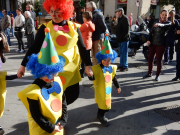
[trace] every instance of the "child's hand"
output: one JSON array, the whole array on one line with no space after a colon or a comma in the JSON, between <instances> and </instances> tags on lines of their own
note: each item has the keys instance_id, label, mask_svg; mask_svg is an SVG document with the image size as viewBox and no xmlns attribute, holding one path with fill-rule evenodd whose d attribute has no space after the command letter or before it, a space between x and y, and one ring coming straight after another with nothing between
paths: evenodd
<instances>
[{"instance_id":1,"label":"child's hand","mask_svg":"<svg viewBox=\"0 0 180 135\"><path fill-rule=\"evenodd\" d=\"M60 130L58 125L55 125L55 127L53 133L60 132L62 131Z\"/></svg>"},{"instance_id":2,"label":"child's hand","mask_svg":"<svg viewBox=\"0 0 180 135\"><path fill-rule=\"evenodd\" d=\"M60 123L60 121L57 125L57 127L58 125L60 130L64 128L63 127Z\"/></svg>"},{"instance_id":3,"label":"child's hand","mask_svg":"<svg viewBox=\"0 0 180 135\"><path fill-rule=\"evenodd\" d=\"M121 92L121 88L117 88L119 94Z\"/></svg>"}]
</instances>

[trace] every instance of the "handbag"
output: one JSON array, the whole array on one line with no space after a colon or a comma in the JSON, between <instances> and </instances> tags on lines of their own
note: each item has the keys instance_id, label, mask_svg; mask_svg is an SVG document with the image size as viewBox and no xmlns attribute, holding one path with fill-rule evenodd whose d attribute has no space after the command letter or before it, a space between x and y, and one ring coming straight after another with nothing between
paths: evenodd
<instances>
[{"instance_id":1,"label":"handbag","mask_svg":"<svg viewBox=\"0 0 180 135\"><path fill-rule=\"evenodd\" d=\"M15 27L15 31L21 31L23 27L24 26L20 27Z\"/></svg>"}]
</instances>

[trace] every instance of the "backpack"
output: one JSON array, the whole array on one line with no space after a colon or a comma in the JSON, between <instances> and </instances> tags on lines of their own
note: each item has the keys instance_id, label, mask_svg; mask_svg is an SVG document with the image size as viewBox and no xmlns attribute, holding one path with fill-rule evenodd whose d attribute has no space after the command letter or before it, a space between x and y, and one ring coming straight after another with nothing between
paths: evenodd
<instances>
[{"instance_id":1,"label":"backpack","mask_svg":"<svg viewBox=\"0 0 180 135\"><path fill-rule=\"evenodd\" d=\"M9 44L8 43L7 38L4 32L0 31L0 37L2 38L3 46L3 50L7 52L10 52Z\"/></svg>"}]
</instances>

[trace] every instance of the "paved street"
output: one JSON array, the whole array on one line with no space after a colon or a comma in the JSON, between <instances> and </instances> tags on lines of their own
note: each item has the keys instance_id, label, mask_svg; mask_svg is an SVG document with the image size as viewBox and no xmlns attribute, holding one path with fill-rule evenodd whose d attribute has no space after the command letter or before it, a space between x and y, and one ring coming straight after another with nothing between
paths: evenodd
<instances>
[{"instance_id":1,"label":"paved street","mask_svg":"<svg viewBox=\"0 0 180 135\"><path fill-rule=\"evenodd\" d=\"M156 82L152 79L143 80L141 77L147 73L147 62L144 58L141 50L140 49L135 57L129 57L129 71L124 73L117 71L117 77L119 82L121 86L122 91L119 95L113 85L112 98L112 108L107 114L108 119L109 117L110 126L106 128L101 126L96 120L97 112L97 106L94 101L94 93L93 88L91 88L86 84L89 83L87 76L82 80L80 84L81 92L78 100L77 100L72 104L68 106L68 112L69 116L67 126L65 127L66 135L180 135L180 124L162 116L153 111L156 109L173 105L180 105L180 82L172 82L171 80L175 75L175 60L171 61L169 65L163 67L162 75L160 76L161 80L160 82ZM7 92L5 109L4 114L2 118L0 118L0 124L5 130L5 135L28 135L27 111L21 101L19 100L17 95L19 91L30 85L33 80L32 76L27 72L24 78L11 81L7 81ZM12 38L12 44L10 53L4 53L7 59L6 63L2 65L1 71L8 71L8 74L14 74L16 73L25 54L16 53L15 51L17 48L17 42L15 38ZM119 58L116 59L116 65L119 61ZM25 38L24 41L28 41ZM156 67L154 69L156 72Z\"/></svg>"}]
</instances>

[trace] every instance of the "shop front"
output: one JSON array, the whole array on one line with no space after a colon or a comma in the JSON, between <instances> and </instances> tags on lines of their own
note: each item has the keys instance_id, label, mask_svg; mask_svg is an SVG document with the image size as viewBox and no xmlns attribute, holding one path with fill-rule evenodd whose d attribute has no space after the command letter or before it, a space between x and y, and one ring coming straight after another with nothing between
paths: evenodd
<instances>
[{"instance_id":1,"label":"shop front","mask_svg":"<svg viewBox=\"0 0 180 135\"><path fill-rule=\"evenodd\" d=\"M124 10L125 15L127 11L127 0L117 0L117 8L123 8Z\"/></svg>"}]
</instances>

